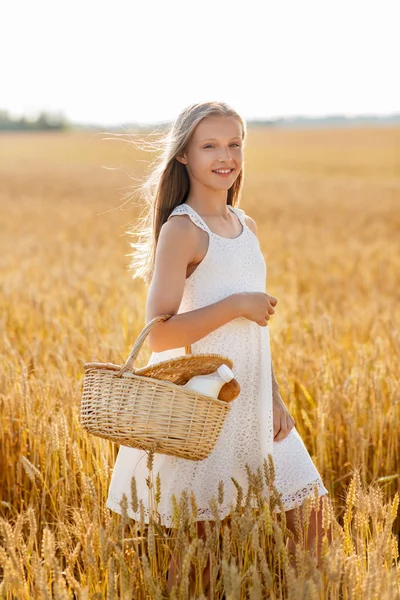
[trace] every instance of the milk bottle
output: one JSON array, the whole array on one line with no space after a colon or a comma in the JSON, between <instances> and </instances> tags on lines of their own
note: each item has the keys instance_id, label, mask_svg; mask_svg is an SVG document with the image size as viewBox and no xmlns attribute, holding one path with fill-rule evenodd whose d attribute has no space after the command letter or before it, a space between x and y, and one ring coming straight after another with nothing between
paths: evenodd
<instances>
[{"instance_id":1,"label":"milk bottle","mask_svg":"<svg viewBox=\"0 0 400 600\"><path fill-rule=\"evenodd\" d=\"M231 381L234 377L233 371L225 364L221 364L216 371L208 374L195 376L188 381L183 387L189 390L192 390L206 396L217 398L222 387L225 383Z\"/></svg>"}]
</instances>

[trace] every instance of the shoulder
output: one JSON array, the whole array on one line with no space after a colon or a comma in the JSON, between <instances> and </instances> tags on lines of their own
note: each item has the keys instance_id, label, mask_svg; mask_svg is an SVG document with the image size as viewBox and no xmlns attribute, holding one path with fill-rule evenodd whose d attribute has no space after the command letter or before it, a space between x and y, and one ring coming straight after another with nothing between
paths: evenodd
<instances>
[{"instance_id":1,"label":"shoulder","mask_svg":"<svg viewBox=\"0 0 400 600\"><path fill-rule=\"evenodd\" d=\"M168 217L161 227L160 235L162 231L165 235L173 235L177 233L188 233L194 231L194 227L192 222L188 213L183 211L181 212L175 209Z\"/></svg>"},{"instance_id":2,"label":"shoulder","mask_svg":"<svg viewBox=\"0 0 400 600\"><path fill-rule=\"evenodd\" d=\"M188 243L196 241L196 228L186 213L170 215L160 228L158 243L164 247L167 246L172 246L176 248L187 247Z\"/></svg>"},{"instance_id":3,"label":"shoulder","mask_svg":"<svg viewBox=\"0 0 400 600\"><path fill-rule=\"evenodd\" d=\"M236 206L234 210L238 212L244 219L246 224L253 233L257 236L257 225L254 219L248 215L246 214L244 210Z\"/></svg>"},{"instance_id":4,"label":"shoulder","mask_svg":"<svg viewBox=\"0 0 400 600\"><path fill-rule=\"evenodd\" d=\"M245 221L250 230L256 235L257 235L257 226L256 222L253 218L246 214L244 214Z\"/></svg>"}]
</instances>

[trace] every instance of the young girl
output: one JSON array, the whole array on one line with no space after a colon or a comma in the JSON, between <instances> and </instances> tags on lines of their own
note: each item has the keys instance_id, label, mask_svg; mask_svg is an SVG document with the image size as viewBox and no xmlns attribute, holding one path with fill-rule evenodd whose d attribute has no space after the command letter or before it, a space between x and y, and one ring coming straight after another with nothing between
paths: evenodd
<instances>
[{"instance_id":1,"label":"young girl","mask_svg":"<svg viewBox=\"0 0 400 600\"><path fill-rule=\"evenodd\" d=\"M231 476L247 491L246 462L254 472L271 452L275 467L275 482L287 512L287 525L294 532L294 506L303 502L317 484L319 497L328 493L281 397L272 367L268 323L278 301L266 292L266 266L257 236L256 222L238 206L243 182L243 153L246 136L246 124L239 114L225 103L207 102L188 106L178 117L168 133L161 164L153 174L155 184L149 216L148 244L135 244L146 251L136 255L136 273L150 283L146 308L146 322L161 314L172 314L171 318L154 326L147 338L153 351L148 365L185 354L185 346L191 345L192 353L219 353L232 359L235 376L241 387L240 395L234 400L214 450L201 462L159 454L154 455L154 475L160 472L161 486L160 518L165 526L170 527L173 511L171 496L173 492L178 500L183 490L194 491L197 500L199 524L214 520L208 503L212 496L218 497L218 484L222 479L224 486L224 500L219 509L221 519L227 516L236 500L236 489ZM111 510L121 513L120 502L124 493L128 499L128 515L138 521L141 514L133 512L130 504L132 475L136 477L138 495L143 501L148 524L147 452L137 449L120 446L109 490L107 505ZM310 530L310 548L313 536Z\"/></svg>"}]
</instances>

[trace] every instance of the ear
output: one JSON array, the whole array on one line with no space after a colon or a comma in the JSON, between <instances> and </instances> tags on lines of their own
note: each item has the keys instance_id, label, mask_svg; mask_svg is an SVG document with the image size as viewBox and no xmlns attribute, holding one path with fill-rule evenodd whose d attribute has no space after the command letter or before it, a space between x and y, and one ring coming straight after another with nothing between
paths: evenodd
<instances>
[{"instance_id":1,"label":"ear","mask_svg":"<svg viewBox=\"0 0 400 600\"><path fill-rule=\"evenodd\" d=\"M184 164L187 164L187 159L185 154L178 156L176 156L176 161L177 159L180 163Z\"/></svg>"}]
</instances>

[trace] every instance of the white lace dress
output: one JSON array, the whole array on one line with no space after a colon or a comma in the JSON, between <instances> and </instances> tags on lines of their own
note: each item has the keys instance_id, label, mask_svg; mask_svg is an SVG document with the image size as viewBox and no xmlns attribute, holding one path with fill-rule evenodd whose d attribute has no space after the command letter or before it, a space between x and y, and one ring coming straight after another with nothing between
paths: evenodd
<instances>
[{"instance_id":1,"label":"white lace dress","mask_svg":"<svg viewBox=\"0 0 400 600\"><path fill-rule=\"evenodd\" d=\"M282 500L286 510L293 508L296 501L300 506L307 495L312 494L314 484L318 484L319 496L328 493L314 464L295 426L283 440L273 442L272 383L269 326L263 327L243 317L239 317L220 327L192 345L192 353L219 353L233 359L233 371L241 386L241 392L233 402L214 450L201 462L160 454L154 454L153 481L159 471L161 482L161 499L158 509L163 526L171 527L173 508L171 497L173 492L178 501L183 490L194 491L198 507L198 520L214 520L208 503L212 496L218 497L218 484L221 479L224 485L224 503L218 506L221 519L228 515L236 503L237 491L231 477L235 478L246 494L247 486L246 462L254 472L263 465L263 460L272 452L276 474L275 484L282 495ZM216 302L236 292L249 291L266 292L266 264L256 235L247 227L242 209L227 205L239 219L242 226L242 233L234 238L226 238L212 232L197 212L184 202L174 209L169 217L186 214L199 227L208 233L209 244L206 256L186 281L179 313L194 310ZM135 520L139 520L140 512L133 512L130 502L131 477L136 477L138 498L143 500L145 511L145 522L148 523L149 491L145 480L149 474L146 464L147 452L138 449L121 446L114 467L106 505L113 511L121 513L120 502L124 492L128 499L128 515ZM149 364L186 354L184 347L151 354ZM268 498L268 487L264 493Z\"/></svg>"}]
</instances>

